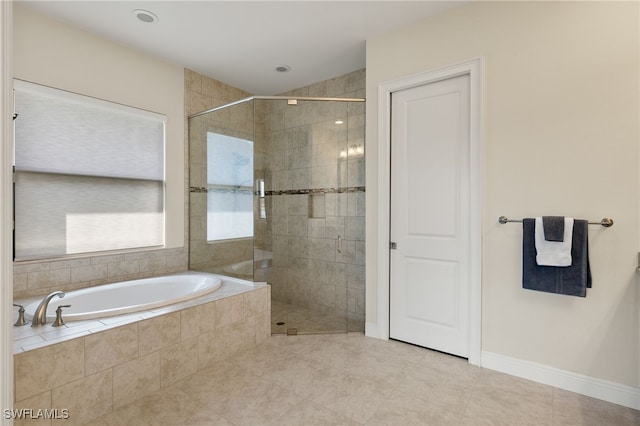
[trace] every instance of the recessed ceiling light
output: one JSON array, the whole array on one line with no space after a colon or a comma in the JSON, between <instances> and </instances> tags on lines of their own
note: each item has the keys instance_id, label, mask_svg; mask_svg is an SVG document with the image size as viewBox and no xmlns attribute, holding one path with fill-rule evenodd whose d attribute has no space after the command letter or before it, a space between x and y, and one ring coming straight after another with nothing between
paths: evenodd
<instances>
[{"instance_id":1,"label":"recessed ceiling light","mask_svg":"<svg viewBox=\"0 0 640 426\"><path fill-rule=\"evenodd\" d=\"M158 22L159 18L153 13L149 11L141 9L136 9L131 12L139 21L146 23L154 23Z\"/></svg>"},{"instance_id":2,"label":"recessed ceiling light","mask_svg":"<svg viewBox=\"0 0 640 426\"><path fill-rule=\"evenodd\" d=\"M279 66L274 67L275 71L280 72L282 73L287 72L291 70L291 67L287 65L279 65Z\"/></svg>"}]
</instances>

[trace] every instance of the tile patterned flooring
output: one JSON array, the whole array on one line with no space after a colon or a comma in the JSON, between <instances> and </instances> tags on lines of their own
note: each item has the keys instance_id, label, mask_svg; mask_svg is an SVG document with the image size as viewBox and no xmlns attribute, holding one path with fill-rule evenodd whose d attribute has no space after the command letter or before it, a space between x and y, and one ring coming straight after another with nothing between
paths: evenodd
<instances>
[{"instance_id":1,"label":"tile patterned flooring","mask_svg":"<svg viewBox=\"0 0 640 426\"><path fill-rule=\"evenodd\" d=\"M271 304L271 328L272 334L287 334L287 330L291 328L297 329L299 334L320 333L343 333L347 332L348 322L346 315L339 316L334 313L328 312L323 312L278 301L272 299ZM348 330L351 331L361 331L365 328L362 325L359 330Z\"/></svg>"},{"instance_id":2,"label":"tile patterned flooring","mask_svg":"<svg viewBox=\"0 0 640 426\"><path fill-rule=\"evenodd\" d=\"M465 360L398 342L373 339L354 333L322 335L275 336L256 349L239 355L91 422L95 426L128 425L207 425L237 426L284 425L300 426L323 425L443 425L503 425L507 426L538 425L640 425L640 411L634 410L493 371L471 366Z\"/></svg>"}]
</instances>

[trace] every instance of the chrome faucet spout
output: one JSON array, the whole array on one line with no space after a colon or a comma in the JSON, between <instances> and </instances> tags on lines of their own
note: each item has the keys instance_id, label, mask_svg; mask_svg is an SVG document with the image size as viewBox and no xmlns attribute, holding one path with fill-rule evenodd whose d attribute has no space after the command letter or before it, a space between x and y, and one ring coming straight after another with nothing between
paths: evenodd
<instances>
[{"instance_id":1,"label":"chrome faucet spout","mask_svg":"<svg viewBox=\"0 0 640 426\"><path fill-rule=\"evenodd\" d=\"M61 291L55 291L45 296L36 309L34 313L32 323L32 327L46 324L46 313L48 305L53 298L57 296L61 298L65 297L65 293Z\"/></svg>"}]
</instances>

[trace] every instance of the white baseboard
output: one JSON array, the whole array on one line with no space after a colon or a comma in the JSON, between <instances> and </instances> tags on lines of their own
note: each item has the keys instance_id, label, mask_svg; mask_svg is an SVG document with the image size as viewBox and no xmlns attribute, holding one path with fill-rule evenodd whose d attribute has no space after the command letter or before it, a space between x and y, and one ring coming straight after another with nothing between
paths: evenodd
<instances>
[{"instance_id":1,"label":"white baseboard","mask_svg":"<svg viewBox=\"0 0 640 426\"><path fill-rule=\"evenodd\" d=\"M540 383L592 397L610 402L635 409L640 411L640 388L633 387L562 370L553 367L483 351L481 355L481 363L482 367L516 376Z\"/></svg>"}]
</instances>

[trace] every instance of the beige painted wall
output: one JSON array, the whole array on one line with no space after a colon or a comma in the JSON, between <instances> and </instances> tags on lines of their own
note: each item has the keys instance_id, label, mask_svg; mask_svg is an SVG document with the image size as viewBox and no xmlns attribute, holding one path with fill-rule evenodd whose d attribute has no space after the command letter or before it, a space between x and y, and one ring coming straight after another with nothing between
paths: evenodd
<instances>
[{"instance_id":1,"label":"beige painted wall","mask_svg":"<svg viewBox=\"0 0 640 426\"><path fill-rule=\"evenodd\" d=\"M14 10L14 77L21 79L164 114L167 116L166 139L166 247L180 247L184 245L184 103L183 99L184 85L184 72L183 67L148 56L122 45L117 44L38 14L17 4Z\"/></svg>"},{"instance_id":2,"label":"beige painted wall","mask_svg":"<svg viewBox=\"0 0 640 426\"><path fill-rule=\"evenodd\" d=\"M367 42L367 323L376 324L378 279L376 275L378 126L377 89L381 82L482 56L484 62L482 128L483 179L482 260L482 350L636 387L640 384L639 358L640 288L635 271L639 246L639 70L639 2L475 2L377 39ZM610 215L616 222L610 230L590 225L590 252L593 286L585 299L530 291L521 289L521 227L517 224L498 225L497 218L501 215L517 218L545 215L563 215L594 220Z\"/></svg>"}]
</instances>

